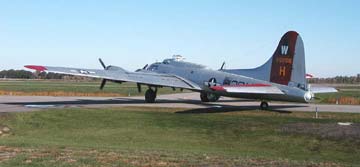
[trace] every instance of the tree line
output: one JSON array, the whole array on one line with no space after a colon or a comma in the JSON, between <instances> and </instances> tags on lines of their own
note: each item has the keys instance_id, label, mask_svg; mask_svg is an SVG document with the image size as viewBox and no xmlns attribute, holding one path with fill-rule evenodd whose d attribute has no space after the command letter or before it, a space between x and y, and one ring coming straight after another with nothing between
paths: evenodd
<instances>
[{"instance_id":1,"label":"tree line","mask_svg":"<svg viewBox=\"0 0 360 167\"><path fill-rule=\"evenodd\" d=\"M356 75L358 76L340 76L324 78L312 78L308 80L309 82L309 83L326 84L360 84L360 74Z\"/></svg>"}]
</instances>

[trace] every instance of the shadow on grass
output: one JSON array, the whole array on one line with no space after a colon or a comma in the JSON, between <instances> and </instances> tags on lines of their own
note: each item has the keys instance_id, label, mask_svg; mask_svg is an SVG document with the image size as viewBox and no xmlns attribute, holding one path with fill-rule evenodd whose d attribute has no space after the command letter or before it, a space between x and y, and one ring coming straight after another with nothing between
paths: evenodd
<instances>
[{"instance_id":1,"label":"shadow on grass","mask_svg":"<svg viewBox=\"0 0 360 167\"><path fill-rule=\"evenodd\" d=\"M238 112L245 111L254 111L259 110L259 105L252 105L236 106L225 104L223 103L232 102L250 102L255 100L246 100L242 99L236 100L220 100L221 104L217 103L203 103L199 100L190 100L178 99L170 100L164 99L160 99L155 103L160 104L169 104L169 105L178 103L198 105L203 108L192 108L188 110L177 112L175 113L182 114L191 114L214 113ZM34 102L21 102L3 103L9 105L20 105L24 106L31 105L37 105L42 106L49 105L53 105L57 107L66 106L77 105L81 106L92 105L105 105L102 107L106 107L106 105L114 105L119 104L117 105L138 104L140 105L144 104L144 100L140 99L126 98L117 98L113 99L95 100L81 99L69 101L56 101ZM299 104L295 105L271 105L267 111L288 114L292 112L285 110L288 109L300 107L304 107L304 105ZM168 105L164 105L165 107Z\"/></svg>"},{"instance_id":2,"label":"shadow on grass","mask_svg":"<svg viewBox=\"0 0 360 167\"><path fill-rule=\"evenodd\" d=\"M176 113L181 114L197 114L216 113L223 113L232 112L251 111L260 111L260 110L259 106L248 105L244 106L236 106L220 105L216 105L214 106L210 106L207 108L201 108L191 109L183 111L176 112ZM290 111L283 110L285 109L301 107L303 107L304 106L290 105L279 105L277 106L272 106L267 110L265 111L274 112L285 114L289 114L293 112Z\"/></svg>"}]
</instances>

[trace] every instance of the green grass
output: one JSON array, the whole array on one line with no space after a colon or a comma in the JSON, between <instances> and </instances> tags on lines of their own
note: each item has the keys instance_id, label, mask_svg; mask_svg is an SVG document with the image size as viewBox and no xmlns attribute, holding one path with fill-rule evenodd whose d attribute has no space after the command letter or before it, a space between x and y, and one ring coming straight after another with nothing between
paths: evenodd
<instances>
[{"instance_id":1,"label":"green grass","mask_svg":"<svg viewBox=\"0 0 360 167\"><path fill-rule=\"evenodd\" d=\"M343 165L355 165L360 164L360 147L359 142L344 140L336 140L321 138L315 136L294 134L286 134L278 129L284 124L300 122L313 122L324 123L344 121L360 122L360 114L346 114L322 113L323 119L314 120L312 113L299 113L285 114L255 111L251 112L246 111L226 113L198 114L186 114L174 113L174 109L150 108L127 108L91 109L58 109L38 112L22 113L13 113L1 116L0 123L11 127L12 135L0 138L0 145L17 148L32 149L36 151L24 151L8 161L3 162L0 166L13 166L26 165L25 160L32 156L35 152L51 152L39 158L34 158L31 164L35 166L44 166L57 164L59 166L75 166L88 165L93 166L104 165L100 157L111 152L121 156L114 160L105 159L113 163L120 163L119 167L125 165L136 166L148 163L152 164L160 162L173 163L181 165L222 164L221 166L228 166L244 164L253 165L265 164L271 166L281 165L285 166L335 163ZM72 151L71 158L76 159L73 164L55 160L68 149ZM97 153L88 153L97 149ZM185 109L175 109L175 111L182 111Z\"/></svg>"},{"instance_id":2,"label":"green grass","mask_svg":"<svg viewBox=\"0 0 360 167\"><path fill-rule=\"evenodd\" d=\"M356 85L349 85L347 86L341 86L335 87L339 90L338 91L337 93L317 94L316 96L321 99L319 100L317 100L317 102L322 103L330 103L328 102L334 99L349 98L353 98L358 101L360 101L360 86Z\"/></svg>"},{"instance_id":3,"label":"green grass","mask_svg":"<svg viewBox=\"0 0 360 167\"><path fill-rule=\"evenodd\" d=\"M138 93L137 85L133 83L126 83L120 84L116 83L108 82L103 90L99 89L101 81L80 81L82 82L59 80L21 80L17 81L9 80L0 81L0 90L5 91L14 91L30 93L33 92L56 92L60 91L67 92L92 93L113 93L118 94L123 96L127 96L130 94L131 96L138 95L143 95L147 88L147 86L142 86L142 93ZM158 90L160 94L175 93L171 88L163 88ZM178 89L176 92L180 92Z\"/></svg>"},{"instance_id":4,"label":"green grass","mask_svg":"<svg viewBox=\"0 0 360 167\"><path fill-rule=\"evenodd\" d=\"M323 100L322 101L322 102L326 102L326 100L332 98L349 97L353 97L359 99L360 99L360 91L346 91L340 90L340 91L336 93L320 94L315 95Z\"/></svg>"}]
</instances>

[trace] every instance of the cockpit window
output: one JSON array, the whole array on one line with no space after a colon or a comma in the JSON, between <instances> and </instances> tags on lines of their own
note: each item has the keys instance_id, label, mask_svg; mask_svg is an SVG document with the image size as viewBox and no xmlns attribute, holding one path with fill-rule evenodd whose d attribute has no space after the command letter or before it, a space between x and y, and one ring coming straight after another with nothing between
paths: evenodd
<instances>
[{"instance_id":1,"label":"cockpit window","mask_svg":"<svg viewBox=\"0 0 360 167\"><path fill-rule=\"evenodd\" d=\"M172 60L166 59L163 61L163 64L170 64L170 61Z\"/></svg>"}]
</instances>

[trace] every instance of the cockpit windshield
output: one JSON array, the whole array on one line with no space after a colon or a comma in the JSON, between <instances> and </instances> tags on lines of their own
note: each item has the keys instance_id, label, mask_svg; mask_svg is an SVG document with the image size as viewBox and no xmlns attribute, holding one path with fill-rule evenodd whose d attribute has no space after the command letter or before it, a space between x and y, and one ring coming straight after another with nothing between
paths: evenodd
<instances>
[{"instance_id":1,"label":"cockpit windshield","mask_svg":"<svg viewBox=\"0 0 360 167\"><path fill-rule=\"evenodd\" d=\"M170 64L171 60L172 59L166 59L161 63L166 64Z\"/></svg>"}]
</instances>

